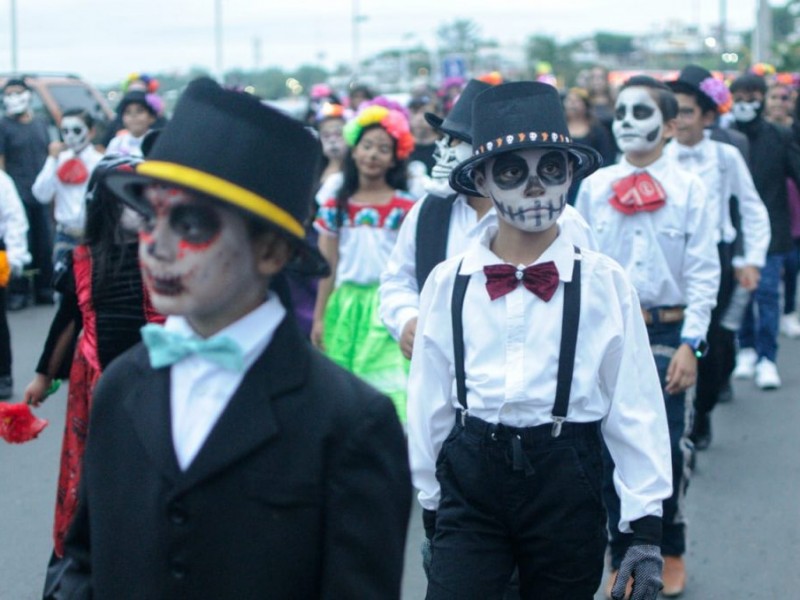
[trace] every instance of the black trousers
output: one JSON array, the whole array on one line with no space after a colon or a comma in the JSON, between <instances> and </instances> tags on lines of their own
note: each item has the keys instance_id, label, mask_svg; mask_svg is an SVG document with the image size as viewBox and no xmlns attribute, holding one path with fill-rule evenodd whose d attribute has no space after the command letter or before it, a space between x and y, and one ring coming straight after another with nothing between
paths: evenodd
<instances>
[{"instance_id":1,"label":"black trousers","mask_svg":"<svg viewBox=\"0 0 800 600\"><path fill-rule=\"evenodd\" d=\"M709 414L717 403L721 391L728 383L735 366L736 334L721 327L720 322L729 304L735 285L735 278L732 263L732 245L723 243L718 246L721 269L721 277L716 306L712 312L710 324L707 335L709 350L706 356L698 362L698 374L696 387L695 408L698 413Z\"/></svg>"},{"instance_id":2,"label":"black trousers","mask_svg":"<svg viewBox=\"0 0 800 600\"><path fill-rule=\"evenodd\" d=\"M6 311L6 305L7 289L0 286L0 377L5 376L10 376L12 363L10 333Z\"/></svg>"},{"instance_id":3,"label":"black trousers","mask_svg":"<svg viewBox=\"0 0 800 600\"><path fill-rule=\"evenodd\" d=\"M41 204L35 200L23 202L29 224L28 235L28 245L32 260L29 267L39 270L33 280L33 290L35 297L52 295L52 285L53 267L52 260L54 233L49 206ZM28 294L28 282L23 278L13 278L9 285L9 294Z\"/></svg>"},{"instance_id":4,"label":"black trousers","mask_svg":"<svg viewBox=\"0 0 800 600\"><path fill-rule=\"evenodd\" d=\"M464 425L457 423L444 444L437 461L437 478L441 486L441 495L432 547L432 562L427 594L428 600L495 600L502 599L515 566L519 571L520 597L524 600L566 598L573 600L591 600L601 582L606 541L606 516L601 497L602 467L601 442L597 423L578 424L566 423L560 437L552 438L550 425L520 429L491 424L468 416Z\"/></svg>"}]
</instances>

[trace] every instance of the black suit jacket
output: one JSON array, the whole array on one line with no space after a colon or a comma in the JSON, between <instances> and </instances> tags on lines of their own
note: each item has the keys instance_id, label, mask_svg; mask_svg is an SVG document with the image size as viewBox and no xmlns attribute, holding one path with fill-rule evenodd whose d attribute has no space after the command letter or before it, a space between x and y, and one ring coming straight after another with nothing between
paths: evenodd
<instances>
[{"instance_id":1,"label":"black suit jacket","mask_svg":"<svg viewBox=\"0 0 800 600\"><path fill-rule=\"evenodd\" d=\"M411 503L411 484L404 436L391 401L313 350L288 318L279 327L270 345L249 371L194 461L184 473L179 469L170 434L170 368L151 369L146 350L140 343L111 364L96 388L84 464L80 508L67 541L67 555L72 562L59 597L109 599L300 599L399 598L406 531Z\"/></svg>"}]
</instances>

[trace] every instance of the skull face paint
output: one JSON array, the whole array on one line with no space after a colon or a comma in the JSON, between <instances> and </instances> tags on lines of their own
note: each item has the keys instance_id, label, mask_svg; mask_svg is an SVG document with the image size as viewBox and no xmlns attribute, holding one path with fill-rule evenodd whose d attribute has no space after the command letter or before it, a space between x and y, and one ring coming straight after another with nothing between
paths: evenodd
<instances>
[{"instance_id":1,"label":"skull face paint","mask_svg":"<svg viewBox=\"0 0 800 600\"><path fill-rule=\"evenodd\" d=\"M435 142L436 146L434 153L435 164L431 171L430 182L425 186L428 192L441 196L447 196L454 192L449 183L449 176L454 167L468 158L472 155L471 145L458 139L446 135L441 139Z\"/></svg>"},{"instance_id":2,"label":"skull face paint","mask_svg":"<svg viewBox=\"0 0 800 600\"><path fill-rule=\"evenodd\" d=\"M476 188L487 197L491 198L496 208L498 217L515 228L530 232L540 232L549 229L562 213L566 204L567 193L572 180L572 165L565 151L553 149L531 149L501 154L484 164L484 173L475 173Z\"/></svg>"},{"instance_id":3,"label":"skull face paint","mask_svg":"<svg viewBox=\"0 0 800 600\"><path fill-rule=\"evenodd\" d=\"M153 211L145 216L139 234L139 253L144 279L156 310L164 314L184 315L190 320L241 314L241 306L252 294L253 283L258 277L257 268L245 219L235 212L209 200L195 196L181 189L152 185L145 188L145 196Z\"/></svg>"},{"instance_id":4,"label":"skull face paint","mask_svg":"<svg viewBox=\"0 0 800 600\"><path fill-rule=\"evenodd\" d=\"M82 119L76 116L66 116L61 119L60 131L62 139L67 147L76 153L82 151L89 143L89 129Z\"/></svg>"},{"instance_id":5,"label":"skull face paint","mask_svg":"<svg viewBox=\"0 0 800 600\"><path fill-rule=\"evenodd\" d=\"M612 130L618 145L622 152L646 153L656 149L661 141L664 122L662 114L657 104L647 89L642 87L631 87L625 89L619 94L615 107L615 112Z\"/></svg>"},{"instance_id":6,"label":"skull face paint","mask_svg":"<svg viewBox=\"0 0 800 600\"><path fill-rule=\"evenodd\" d=\"M748 123L756 119L761 114L762 103L759 101L735 101L732 106L731 113L736 121L742 123Z\"/></svg>"},{"instance_id":7,"label":"skull face paint","mask_svg":"<svg viewBox=\"0 0 800 600\"><path fill-rule=\"evenodd\" d=\"M24 114L29 110L31 99L31 92L21 87L13 86L6 89L3 96L3 103L6 114L13 116Z\"/></svg>"}]
</instances>

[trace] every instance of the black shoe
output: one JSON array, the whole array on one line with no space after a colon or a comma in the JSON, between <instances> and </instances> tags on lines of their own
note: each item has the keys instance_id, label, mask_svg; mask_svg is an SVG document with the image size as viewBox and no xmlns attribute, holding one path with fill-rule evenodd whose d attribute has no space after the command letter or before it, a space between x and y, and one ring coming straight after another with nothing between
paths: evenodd
<instances>
[{"instance_id":1,"label":"black shoe","mask_svg":"<svg viewBox=\"0 0 800 600\"><path fill-rule=\"evenodd\" d=\"M6 305L8 311L16 311L24 309L28 306L28 298L26 295L18 294L13 294L8 297Z\"/></svg>"},{"instance_id":2,"label":"black shoe","mask_svg":"<svg viewBox=\"0 0 800 600\"><path fill-rule=\"evenodd\" d=\"M705 450L709 447L712 440L712 437L710 421L710 415L707 413L701 413L697 412L695 416L695 420L689 438L693 443L696 450L700 451Z\"/></svg>"},{"instance_id":3,"label":"black shoe","mask_svg":"<svg viewBox=\"0 0 800 600\"><path fill-rule=\"evenodd\" d=\"M13 381L11 376L0 376L0 400L3 400L11 398L13 394Z\"/></svg>"},{"instance_id":4,"label":"black shoe","mask_svg":"<svg viewBox=\"0 0 800 600\"><path fill-rule=\"evenodd\" d=\"M721 404L726 404L732 402L733 398L733 392L732 387L730 381L723 385L718 394L717 402Z\"/></svg>"}]
</instances>

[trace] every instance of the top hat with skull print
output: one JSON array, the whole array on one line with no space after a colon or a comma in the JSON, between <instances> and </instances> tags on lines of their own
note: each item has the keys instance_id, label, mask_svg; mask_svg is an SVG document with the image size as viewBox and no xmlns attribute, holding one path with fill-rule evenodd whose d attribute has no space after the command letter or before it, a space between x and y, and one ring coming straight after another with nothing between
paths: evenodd
<instances>
[{"instance_id":1,"label":"top hat with skull print","mask_svg":"<svg viewBox=\"0 0 800 600\"><path fill-rule=\"evenodd\" d=\"M145 161L138 165L133 173L116 172L109 175L107 182L110 189L135 210L148 215L152 210L143 196L143 187L152 182L179 187L235 208L249 217L268 224L286 238L298 252L292 267L309 274L326 276L330 269L315 246L306 241L304 224L321 160L319 144L301 123L267 106L250 94L224 89L208 77L192 81L177 103L173 116L157 137Z\"/></svg>"},{"instance_id":2,"label":"top hat with skull print","mask_svg":"<svg viewBox=\"0 0 800 600\"><path fill-rule=\"evenodd\" d=\"M426 121L436 130L467 143L471 143L472 105L474 98L483 91L491 87L490 84L471 79L460 94L454 106L444 119L436 114L430 113L425 114Z\"/></svg>"},{"instance_id":3,"label":"top hat with skull print","mask_svg":"<svg viewBox=\"0 0 800 600\"><path fill-rule=\"evenodd\" d=\"M474 185L472 174L475 167L500 154L530 149L560 149L567 152L574 165L573 181L588 176L603 164L601 155L591 147L574 142L569 134L559 94L552 85L536 82L514 82L490 87L477 95L472 104L472 142L473 156L456 166L450 176L450 185L455 190L471 196L481 196Z\"/></svg>"}]
</instances>

